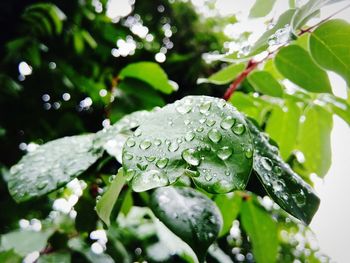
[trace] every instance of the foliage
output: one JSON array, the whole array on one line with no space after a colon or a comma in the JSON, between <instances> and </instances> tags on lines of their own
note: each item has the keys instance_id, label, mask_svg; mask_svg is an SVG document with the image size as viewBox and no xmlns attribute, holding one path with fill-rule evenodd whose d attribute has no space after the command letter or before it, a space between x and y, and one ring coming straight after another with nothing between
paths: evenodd
<instances>
[{"instance_id":1,"label":"foliage","mask_svg":"<svg viewBox=\"0 0 350 263\"><path fill-rule=\"evenodd\" d=\"M144 1L128 4L131 14L112 15L112 1L82 1L18 4L4 0L1 19L14 25L1 37L5 45L1 46L0 103L0 135L2 146L0 193L1 220L0 262L7 262L143 262L294 262L325 262L329 259L320 253L311 230L307 227L318 208L320 201L312 187L311 175L326 176L331 164L330 136L334 113L350 124L349 100L334 96L327 70L332 70L349 82L349 23L339 19L324 21L310 27L308 21L319 13L320 8L337 1L310 0L300 7L290 0L290 9L284 10L255 42L247 46L244 42L251 32L244 32L235 40L222 33L222 26L240 24L238 17L205 17L200 8L182 1L158 1L152 4ZM249 18L267 17L278 1L263 1L257 0L250 11ZM214 61L207 63L202 59L203 52L214 52ZM224 48L230 41L241 48L228 51ZM207 11L215 12L215 6L207 3ZM219 99L224 93L227 100Z\"/></svg>"}]
</instances>

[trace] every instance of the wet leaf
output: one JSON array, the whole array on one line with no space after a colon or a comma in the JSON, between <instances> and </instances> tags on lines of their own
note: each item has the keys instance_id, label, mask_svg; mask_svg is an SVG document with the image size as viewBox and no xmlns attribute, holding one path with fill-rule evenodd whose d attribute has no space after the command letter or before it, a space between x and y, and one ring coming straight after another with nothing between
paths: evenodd
<instances>
[{"instance_id":1,"label":"wet leaf","mask_svg":"<svg viewBox=\"0 0 350 263\"><path fill-rule=\"evenodd\" d=\"M62 138L52 141L40 146L34 151L27 154L15 165L10 170L11 174L8 179L8 185L10 193L17 202L21 202L44 195L64 185L81 174L91 166L102 155L102 151L93 149L93 133L86 135L82 135Z\"/></svg>"},{"instance_id":2,"label":"wet leaf","mask_svg":"<svg viewBox=\"0 0 350 263\"><path fill-rule=\"evenodd\" d=\"M249 82L257 92L259 92L263 94L272 96L277 97L282 97L283 93L283 89L281 85L269 72L265 71L256 71L254 72L248 76L248 80Z\"/></svg>"},{"instance_id":3,"label":"wet leaf","mask_svg":"<svg viewBox=\"0 0 350 263\"><path fill-rule=\"evenodd\" d=\"M37 259L37 263L70 263L71 261L71 256L69 253L61 252L56 252L40 256L38 260Z\"/></svg>"},{"instance_id":4,"label":"wet leaf","mask_svg":"<svg viewBox=\"0 0 350 263\"><path fill-rule=\"evenodd\" d=\"M234 107L220 99L203 96L190 96L149 114L143 121L139 127L123 146L123 163L124 173L134 191L140 192L174 183L182 175L190 176L196 185L212 193L226 193L238 189L244 189L248 181L252 163L252 142L243 117Z\"/></svg>"},{"instance_id":5,"label":"wet leaf","mask_svg":"<svg viewBox=\"0 0 350 263\"><path fill-rule=\"evenodd\" d=\"M313 189L296 174L287 163L284 162L280 156L277 148L269 143L268 139L251 121L247 121L248 125L252 134L255 146L253 167L256 172L266 191L277 204L286 211L297 218L303 221L304 223L309 224L319 205L320 201Z\"/></svg>"},{"instance_id":6,"label":"wet leaf","mask_svg":"<svg viewBox=\"0 0 350 263\"><path fill-rule=\"evenodd\" d=\"M172 187L170 186L156 189L151 197L151 208L156 216L173 232L188 244L190 245L197 255L200 262L203 262L206 253L209 247L217 237L222 225L222 219L219 211L215 204L209 198L197 191L191 188L181 187Z\"/></svg>"}]
</instances>

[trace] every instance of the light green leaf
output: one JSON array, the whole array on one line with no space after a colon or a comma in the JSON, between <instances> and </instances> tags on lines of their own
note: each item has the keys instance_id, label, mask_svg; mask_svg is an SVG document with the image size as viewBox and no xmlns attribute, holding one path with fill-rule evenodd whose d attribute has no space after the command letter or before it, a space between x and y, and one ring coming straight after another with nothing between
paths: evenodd
<instances>
[{"instance_id":1,"label":"light green leaf","mask_svg":"<svg viewBox=\"0 0 350 263\"><path fill-rule=\"evenodd\" d=\"M350 105L348 101L344 99L328 94L323 94L317 98L321 101L321 105L325 103L325 105L329 107L333 113L337 114L340 117L350 125Z\"/></svg>"},{"instance_id":2,"label":"light green leaf","mask_svg":"<svg viewBox=\"0 0 350 263\"><path fill-rule=\"evenodd\" d=\"M21 258L23 258L14 252L13 248L12 250L5 251L1 251L0 254L0 262L5 263L18 263L22 262Z\"/></svg>"},{"instance_id":3,"label":"light green leaf","mask_svg":"<svg viewBox=\"0 0 350 263\"><path fill-rule=\"evenodd\" d=\"M350 24L343 20L331 20L318 27L310 36L310 47L311 55L319 65L328 70L331 70L341 75L346 81L349 87L350 85L350 44L349 40L350 32Z\"/></svg>"},{"instance_id":4,"label":"light green leaf","mask_svg":"<svg viewBox=\"0 0 350 263\"><path fill-rule=\"evenodd\" d=\"M71 261L71 254L64 252L56 252L52 253L40 256L38 260L37 259L37 263L70 263Z\"/></svg>"},{"instance_id":5,"label":"light green leaf","mask_svg":"<svg viewBox=\"0 0 350 263\"><path fill-rule=\"evenodd\" d=\"M291 169L289 165L282 160L276 147L270 144L268 138L249 120L248 124L253 137L255 144L254 158L253 167L268 194L280 207L292 215L301 220L308 225L319 206L320 201L311 187L305 182Z\"/></svg>"},{"instance_id":6,"label":"light green leaf","mask_svg":"<svg viewBox=\"0 0 350 263\"><path fill-rule=\"evenodd\" d=\"M256 0L255 4L253 6L250 11L249 17L254 18L262 17L268 15L271 11L276 1L277 0Z\"/></svg>"},{"instance_id":7,"label":"light green leaf","mask_svg":"<svg viewBox=\"0 0 350 263\"><path fill-rule=\"evenodd\" d=\"M297 148L299 150L304 154L305 162L301 164L311 173L315 173L321 177L325 176L329 169L331 164L331 153L330 136L332 128L332 114L327 111L320 106L316 105L311 105L313 106L308 107L304 113L304 120L300 124Z\"/></svg>"},{"instance_id":8,"label":"light green leaf","mask_svg":"<svg viewBox=\"0 0 350 263\"><path fill-rule=\"evenodd\" d=\"M235 108L221 99L203 96L189 96L149 114L143 121L132 137L128 139L123 148L123 161L124 173L134 191L140 192L174 183L182 175L189 175L197 186L211 193L226 193L238 189L244 189L247 183L251 169L252 161L252 142L243 117Z\"/></svg>"},{"instance_id":9,"label":"light green leaf","mask_svg":"<svg viewBox=\"0 0 350 263\"><path fill-rule=\"evenodd\" d=\"M233 81L238 75L240 73L244 70L245 66L244 64L231 64L212 75L208 78L207 79L203 78L198 79L197 84L206 83L210 83L218 85L221 85L229 83Z\"/></svg>"},{"instance_id":10,"label":"light green leaf","mask_svg":"<svg viewBox=\"0 0 350 263\"><path fill-rule=\"evenodd\" d=\"M252 200L252 197L247 197L249 198L242 203L241 214L240 212L242 224L244 229L250 238L252 243L254 256L257 263L272 263L276 262L278 249L278 239L277 224L272 218L270 214L266 211L259 205Z\"/></svg>"},{"instance_id":11,"label":"light green leaf","mask_svg":"<svg viewBox=\"0 0 350 263\"><path fill-rule=\"evenodd\" d=\"M21 256L25 256L30 253L36 251L40 251L46 247L48 238L52 235L53 231L49 230L39 232L35 231L17 230L12 232L5 234L1 236L1 246L0 246L2 250L9 250L13 249L17 254Z\"/></svg>"},{"instance_id":12,"label":"light green leaf","mask_svg":"<svg viewBox=\"0 0 350 263\"><path fill-rule=\"evenodd\" d=\"M221 237L228 233L232 225L232 223L237 217L239 213L241 207L242 197L236 193L227 193L229 194L221 195L217 195L215 199L215 202L219 209L223 218L223 226L220 232L220 237Z\"/></svg>"},{"instance_id":13,"label":"light green leaf","mask_svg":"<svg viewBox=\"0 0 350 263\"><path fill-rule=\"evenodd\" d=\"M255 90L263 94L272 96L277 97L282 97L283 93L283 89L281 85L271 74L266 71L256 71L249 75L248 76L248 80Z\"/></svg>"},{"instance_id":14,"label":"light green leaf","mask_svg":"<svg viewBox=\"0 0 350 263\"><path fill-rule=\"evenodd\" d=\"M181 187L170 187L157 188L152 194L150 204L153 212L167 227L189 245L195 252L200 262L204 262L206 253L209 247L217 237L222 225L222 219L219 211L215 204L207 197L201 193L191 188Z\"/></svg>"},{"instance_id":15,"label":"light green leaf","mask_svg":"<svg viewBox=\"0 0 350 263\"><path fill-rule=\"evenodd\" d=\"M124 68L123 68L119 74L119 77L122 79L127 77L130 78L135 78L145 82L152 86L153 88L167 94L171 94L174 90L174 86L170 84L167 74L164 71L157 63L149 62L138 62L136 63L129 64Z\"/></svg>"},{"instance_id":16,"label":"light green leaf","mask_svg":"<svg viewBox=\"0 0 350 263\"><path fill-rule=\"evenodd\" d=\"M293 82L302 88L309 91L314 92L324 93L326 92L331 93L331 86L326 72L319 67L312 59L308 52L299 46L295 45L291 45L281 49L275 58L275 64L280 73Z\"/></svg>"},{"instance_id":17,"label":"light green leaf","mask_svg":"<svg viewBox=\"0 0 350 263\"><path fill-rule=\"evenodd\" d=\"M112 182L107 190L103 195L102 197L98 202L96 206L96 211L99 216L106 224L108 227L110 224L110 219L111 213L120 193L125 183L125 180L123 176L123 172L121 168L117 174L115 178Z\"/></svg>"},{"instance_id":18,"label":"light green leaf","mask_svg":"<svg viewBox=\"0 0 350 263\"><path fill-rule=\"evenodd\" d=\"M64 185L84 172L102 156L102 150L93 150L93 144L94 134L88 134L61 138L47 143L38 147L36 150L25 155L18 164L14 165L10 170L11 174L8 179L8 185L10 193L17 202L21 202L44 195Z\"/></svg>"},{"instance_id":19,"label":"light green leaf","mask_svg":"<svg viewBox=\"0 0 350 263\"><path fill-rule=\"evenodd\" d=\"M282 107L278 106L274 107L266 126L266 132L270 135L272 139L278 143L281 155L285 161L289 157L296 146L298 131L299 121L301 113L301 110L294 101L290 100L285 100L285 103Z\"/></svg>"}]
</instances>

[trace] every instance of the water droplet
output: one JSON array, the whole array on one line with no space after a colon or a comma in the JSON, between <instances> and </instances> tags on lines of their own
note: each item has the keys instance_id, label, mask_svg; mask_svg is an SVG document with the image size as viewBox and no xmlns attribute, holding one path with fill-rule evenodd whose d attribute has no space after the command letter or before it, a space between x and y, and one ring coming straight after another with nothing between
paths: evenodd
<instances>
[{"instance_id":1,"label":"water droplet","mask_svg":"<svg viewBox=\"0 0 350 263\"><path fill-rule=\"evenodd\" d=\"M230 116L227 116L227 117L223 119L220 125L221 125L221 128L227 130L231 129L234 124L235 124L236 120Z\"/></svg>"},{"instance_id":2,"label":"water droplet","mask_svg":"<svg viewBox=\"0 0 350 263\"><path fill-rule=\"evenodd\" d=\"M212 129L208 132L208 136L211 141L215 143L218 143L222 138L222 136L220 132L216 129Z\"/></svg>"},{"instance_id":3,"label":"water droplet","mask_svg":"<svg viewBox=\"0 0 350 263\"><path fill-rule=\"evenodd\" d=\"M147 161L152 162L157 158L154 156L147 156L149 157L145 157Z\"/></svg>"},{"instance_id":4,"label":"water droplet","mask_svg":"<svg viewBox=\"0 0 350 263\"><path fill-rule=\"evenodd\" d=\"M37 184L37 189L40 190L44 189L48 184L48 181L44 180L46 181L42 181Z\"/></svg>"},{"instance_id":5,"label":"water droplet","mask_svg":"<svg viewBox=\"0 0 350 263\"><path fill-rule=\"evenodd\" d=\"M189 164L193 166L198 166L200 164L200 160L198 152L194 149L187 149L182 152L182 158Z\"/></svg>"},{"instance_id":6,"label":"water droplet","mask_svg":"<svg viewBox=\"0 0 350 263\"><path fill-rule=\"evenodd\" d=\"M112 183L116 177L116 175L113 175L109 177L108 180L111 184Z\"/></svg>"},{"instance_id":7,"label":"water droplet","mask_svg":"<svg viewBox=\"0 0 350 263\"><path fill-rule=\"evenodd\" d=\"M226 160L231 156L233 152L231 148L227 146L225 146L221 148L217 151L217 155L222 161Z\"/></svg>"},{"instance_id":8,"label":"water droplet","mask_svg":"<svg viewBox=\"0 0 350 263\"><path fill-rule=\"evenodd\" d=\"M278 166L277 165L273 167L273 170L277 176L281 176L282 174L282 169Z\"/></svg>"},{"instance_id":9,"label":"water droplet","mask_svg":"<svg viewBox=\"0 0 350 263\"><path fill-rule=\"evenodd\" d=\"M206 122L206 118L203 118L199 120L199 123L202 124Z\"/></svg>"},{"instance_id":10,"label":"water droplet","mask_svg":"<svg viewBox=\"0 0 350 263\"><path fill-rule=\"evenodd\" d=\"M132 187L134 191L139 192L145 191L153 188L165 186L169 184L169 182L167 176L162 171L156 170L149 170L135 177L132 182Z\"/></svg>"},{"instance_id":11,"label":"water droplet","mask_svg":"<svg viewBox=\"0 0 350 263\"><path fill-rule=\"evenodd\" d=\"M213 127L211 126L215 125L216 121L212 119L208 119L206 122L206 125L210 127Z\"/></svg>"},{"instance_id":12,"label":"water droplet","mask_svg":"<svg viewBox=\"0 0 350 263\"><path fill-rule=\"evenodd\" d=\"M165 168L167 166L169 159L167 158L161 158L156 162L156 166L161 169Z\"/></svg>"},{"instance_id":13,"label":"water droplet","mask_svg":"<svg viewBox=\"0 0 350 263\"><path fill-rule=\"evenodd\" d=\"M145 140L142 141L139 146L141 148L139 149L145 150L149 148L152 144L150 140L145 139Z\"/></svg>"},{"instance_id":14,"label":"water droplet","mask_svg":"<svg viewBox=\"0 0 350 263\"><path fill-rule=\"evenodd\" d=\"M207 181L211 181L212 179L213 178L211 174L206 174L205 177L206 182Z\"/></svg>"},{"instance_id":15,"label":"water droplet","mask_svg":"<svg viewBox=\"0 0 350 263\"><path fill-rule=\"evenodd\" d=\"M304 192L302 191L304 190L300 190L300 193L295 194L292 196L297 205L300 207L304 206L306 202L306 197Z\"/></svg>"},{"instance_id":16,"label":"water droplet","mask_svg":"<svg viewBox=\"0 0 350 263\"><path fill-rule=\"evenodd\" d=\"M242 123L238 123L232 127L232 131L236 134L238 135L242 135L245 131L245 127Z\"/></svg>"},{"instance_id":17,"label":"water droplet","mask_svg":"<svg viewBox=\"0 0 350 263\"><path fill-rule=\"evenodd\" d=\"M170 152L174 152L178 150L179 146L179 144L175 141L173 142L172 142L168 145L168 149Z\"/></svg>"},{"instance_id":18,"label":"water droplet","mask_svg":"<svg viewBox=\"0 0 350 263\"><path fill-rule=\"evenodd\" d=\"M142 132L140 128L138 129L134 132L134 136L138 137L142 135Z\"/></svg>"},{"instance_id":19,"label":"water droplet","mask_svg":"<svg viewBox=\"0 0 350 263\"><path fill-rule=\"evenodd\" d=\"M231 175L230 171L226 170L225 173L226 176L230 176Z\"/></svg>"},{"instance_id":20,"label":"water droplet","mask_svg":"<svg viewBox=\"0 0 350 263\"><path fill-rule=\"evenodd\" d=\"M136 173L137 172L133 169L128 169L125 174L126 180L129 181L133 178Z\"/></svg>"},{"instance_id":21,"label":"water droplet","mask_svg":"<svg viewBox=\"0 0 350 263\"><path fill-rule=\"evenodd\" d=\"M191 122L191 121L187 119L185 121L184 119L184 123L187 127Z\"/></svg>"},{"instance_id":22,"label":"water droplet","mask_svg":"<svg viewBox=\"0 0 350 263\"><path fill-rule=\"evenodd\" d=\"M181 113L179 114L184 114L188 113L192 110L192 106L191 105L187 103L184 103L176 107L177 112Z\"/></svg>"},{"instance_id":23,"label":"water droplet","mask_svg":"<svg viewBox=\"0 0 350 263\"><path fill-rule=\"evenodd\" d=\"M250 159L250 157L251 159L253 155L253 151L251 147L247 147L245 150L245 156Z\"/></svg>"},{"instance_id":24,"label":"water droplet","mask_svg":"<svg viewBox=\"0 0 350 263\"><path fill-rule=\"evenodd\" d=\"M220 193L226 193L230 191L234 186L229 182L225 180L221 180L217 182L213 185L213 190L214 188L215 192Z\"/></svg>"},{"instance_id":25,"label":"water droplet","mask_svg":"<svg viewBox=\"0 0 350 263\"><path fill-rule=\"evenodd\" d=\"M279 192L283 190L284 186L285 186L283 182L279 180L276 180L272 182L272 186L275 192Z\"/></svg>"},{"instance_id":26,"label":"water droplet","mask_svg":"<svg viewBox=\"0 0 350 263\"><path fill-rule=\"evenodd\" d=\"M197 177L201 174L197 171L195 170L186 169L184 173L186 173L184 174L190 177Z\"/></svg>"},{"instance_id":27,"label":"water droplet","mask_svg":"<svg viewBox=\"0 0 350 263\"><path fill-rule=\"evenodd\" d=\"M163 142L159 139L155 139L154 142L154 143L156 146L160 146L162 143Z\"/></svg>"},{"instance_id":28,"label":"water droplet","mask_svg":"<svg viewBox=\"0 0 350 263\"><path fill-rule=\"evenodd\" d=\"M261 165L262 165L265 170L270 171L272 170L273 165L272 161L268 158L266 157L262 157L260 160Z\"/></svg>"},{"instance_id":29,"label":"water droplet","mask_svg":"<svg viewBox=\"0 0 350 263\"><path fill-rule=\"evenodd\" d=\"M190 132L187 132L185 136L185 140L188 141L188 142L193 140L195 136L195 135L192 131L188 131Z\"/></svg>"},{"instance_id":30,"label":"water droplet","mask_svg":"<svg viewBox=\"0 0 350 263\"><path fill-rule=\"evenodd\" d=\"M148 168L148 164L145 162L139 162L141 163L137 163L137 167L141 170L143 171L146 170L147 166Z\"/></svg>"},{"instance_id":31,"label":"water droplet","mask_svg":"<svg viewBox=\"0 0 350 263\"><path fill-rule=\"evenodd\" d=\"M127 146L130 147L134 147L136 143L134 139L133 138L129 138L126 143Z\"/></svg>"},{"instance_id":32,"label":"water droplet","mask_svg":"<svg viewBox=\"0 0 350 263\"><path fill-rule=\"evenodd\" d=\"M128 160L129 160L133 159L133 155L127 152L124 152L124 157Z\"/></svg>"},{"instance_id":33,"label":"water droplet","mask_svg":"<svg viewBox=\"0 0 350 263\"><path fill-rule=\"evenodd\" d=\"M208 113L211 107L211 102L209 101L205 101L207 102L203 102L199 107L199 109L200 113L204 114Z\"/></svg>"}]
</instances>

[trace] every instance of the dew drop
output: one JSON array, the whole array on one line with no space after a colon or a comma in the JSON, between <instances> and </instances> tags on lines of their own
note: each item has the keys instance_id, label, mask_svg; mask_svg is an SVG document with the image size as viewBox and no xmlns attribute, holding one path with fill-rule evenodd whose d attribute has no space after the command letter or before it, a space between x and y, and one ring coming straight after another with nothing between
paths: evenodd
<instances>
[{"instance_id":1,"label":"dew drop","mask_svg":"<svg viewBox=\"0 0 350 263\"><path fill-rule=\"evenodd\" d=\"M179 114L184 114L188 113L192 110L192 106L191 105L187 103L184 103L176 107L177 112L181 113Z\"/></svg>"},{"instance_id":2,"label":"dew drop","mask_svg":"<svg viewBox=\"0 0 350 263\"><path fill-rule=\"evenodd\" d=\"M279 180L276 180L272 182L272 186L275 192L279 192L283 190L284 186L285 186L283 182Z\"/></svg>"},{"instance_id":3,"label":"dew drop","mask_svg":"<svg viewBox=\"0 0 350 263\"><path fill-rule=\"evenodd\" d=\"M206 182L207 181L211 181L212 179L213 178L211 174L206 174L205 177Z\"/></svg>"},{"instance_id":4,"label":"dew drop","mask_svg":"<svg viewBox=\"0 0 350 263\"><path fill-rule=\"evenodd\" d=\"M134 191L139 192L145 191L154 188L164 186L169 184L169 182L167 176L162 171L156 170L150 170L145 172L134 178L132 182L132 187Z\"/></svg>"},{"instance_id":5,"label":"dew drop","mask_svg":"<svg viewBox=\"0 0 350 263\"><path fill-rule=\"evenodd\" d=\"M203 127L199 127L195 130L198 132L203 132L204 128Z\"/></svg>"},{"instance_id":6,"label":"dew drop","mask_svg":"<svg viewBox=\"0 0 350 263\"><path fill-rule=\"evenodd\" d=\"M277 176L281 176L282 175L282 171L281 167L280 167L276 165L276 166L273 167L273 170Z\"/></svg>"},{"instance_id":7,"label":"dew drop","mask_svg":"<svg viewBox=\"0 0 350 263\"><path fill-rule=\"evenodd\" d=\"M116 175L113 175L109 177L108 180L111 184L112 183L116 177Z\"/></svg>"},{"instance_id":8,"label":"dew drop","mask_svg":"<svg viewBox=\"0 0 350 263\"><path fill-rule=\"evenodd\" d=\"M222 129L228 130L231 129L234 124L235 124L236 120L230 116L227 116L227 117L223 119L220 125Z\"/></svg>"},{"instance_id":9,"label":"dew drop","mask_svg":"<svg viewBox=\"0 0 350 263\"><path fill-rule=\"evenodd\" d=\"M165 168L167 165L169 161L169 159L167 158L161 158L156 162L156 166L161 169Z\"/></svg>"},{"instance_id":10,"label":"dew drop","mask_svg":"<svg viewBox=\"0 0 350 263\"><path fill-rule=\"evenodd\" d=\"M37 184L37 189L40 190L44 189L48 184L48 181L42 181Z\"/></svg>"},{"instance_id":11,"label":"dew drop","mask_svg":"<svg viewBox=\"0 0 350 263\"><path fill-rule=\"evenodd\" d=\"M202 124L206 122L206 118L201 118L199 121L200 124Z\"/></svg>"},{"instance_id":12,"label":"dew drop","mask_svg":"<svg viewBox=\"0 0 350 263\"><path fill-rule=\"evenodd\" d=\"M293 197L294 200L299 207L301 207L305 205L306 201L306 197L304 192L302 191L304 190L300 190L300 193L294 194Z\"/></svg>"},{"instance_id":13,"label":"dew drop","mask_svg":"<svg viewBox=\"0 0 350 263\"><path fill-rule=\"evenodd\" d=\"M233 152L231 148L227 146L225 146L221 148L217 151L217 155L222 161L226 160L231 156Z\"/></svg>"},{"instance_id":14,"label":"dew drop","mask_svg":"<svg viewBox=\"0 0 350 263\"><path fill-rule=\"evenodd\" d=\"M234 186L229 182L225 180L221 180L217 182L213 185L213 187L215 191L215 192L220 193L226 193L230 191Z\"/></svg>"},{"instance_id":15,"label":"dew drop","mask_svg":"<svg viewBox=\"0 0 350 263\"><path fill-rule=\"evenodd\" d=\"M253 154L253 151L251 147L247 147L245 150L245 155L248 159L252 158Z\"/></svg>"},{"instance_id":16,"label":"dew drop","mask_svg":"<svg viewBox=\"0 0 350 263\"><path fill-rule=\"evenodd\" d=\"M188 142L193 140L195 136L195 135L192 131L188 131L190 132L187 132L185 136L185 140L188 141Z\"/></svg>"},{"instance_id":17,"label":"dew drop","mask_svg":"<svg viewBox=\"0 0 350 263\"><path fill-rule=\"evenodd\" d=\"M154 142L154 143L156 146L160 146L162 143L163 142L159 139L155 139Z\"/></svg>"},{"instance_id":18,"label":"dew drop","mask_svg":"<svg viewBox=\"0 0 350 263\"><path fill-rule=\"evenodd\" d=\"M209 101L205 101L207 102L203 102L199 107L199 109L200 113L204 114L208 113L211 107L211 102Z\"/></svg>"},{"instance_id":19,"label":"dew drop","mask_svg":"<svg viewBox=\"0 0 350 263\"><path fill-rule=\"evenodd\" d=\"M127 146L130 147L134 147L136 143L134 139L133 138L129 138L126 143Z\"/></svg>"},{"instance_id":20,"label":"dew drop","mask_svg":"<svg viewBox=\"0 0 350 263\"><path fill-rule=\"evenodd\" d=\"M191 122L191 121L187 119L185 121L184 119L184 123L187 127Z\"/></svg>"},{"instance_id":21,"label":"dew drop","mask_svg":"<svg viewBox=\"0 0 350 263\"><path fill-rule=\"evenodd\" d=\"M147 156L149 157L145 157L147 161L152 162L157 158L154 156Z\"/></svg>"},{"instance_id":22,"label":"dew drop","mask_svg":"<svg viewBox=\"0 0 350 263\"><path fill-rule=\"evenodd\" d=\"M128 160L129 160L133 159L133 155L127 152L124 152L124 157Z\"/></svg>"},{"instance_id":23,"label":"dew drop","mask_svg":"<svg viewBox=\"0 0 350 263\"><path fill-rule=\"evenodd\" d=\"M148 164L145 162L139 162L141 163L137 163L137 167L141 170L143 171L146 170L147 166L148 168Z\"/></svg>"},{"instance_id":24,"label":"dew drop","mask_svg":"<svg viewBox=\"0 0 350 263\"><path fill-rule=\"evenodd\" d=\"M188 164L193 166L197 166L199 165L201 160L200 159L198 155L198 152L194 149L187 149L182 152L182 157Z\"/></svg>"},{"instance_id":25,"label":"dew drop","mask_svg":"<svg viewBox=\"0 0 350 263\"><path fill-rule=\"evenodd\" d=\"M179 144L175 141L173 142L172 142L168 145L168 149L170 152L174 152L178 150L179 146Z\"/></svg>"},{"instance_id":26,"label":"dew drop","mask_svg":"<svg viewBox=\"0 0 350 263\"><path fill-rule=\"evenodd\" d=\"M207 126L211 127L215 125L216 121L212 119L207 119L206 124Z\"/></svg>"},{"instance_id":27,"label":"dew drop","mask_svg":"<svg viewBox=\"0 0 350 263\"><path fill-rule=\"evenodd\" d=\"M262 157L260 160L261 165L262 165L265 170L270 171L272 170L273 165L272 161L268 158L266 157Z\"/></svg>"},{"instance_id":28,"label":"dew drop","mask_svg":"<svg viewBox=\"0 0 350 263\"><path fill-rule=\"evenodd\" d=\"M215 143L218 143L222 138L222 136L220 132L216 129L212 129L208 132L208 136L211 141Z\"/></svg>"},{"instance_id":29,"label":"dew drop","mask_svg":"<svg viewBox=\"0 0 350 263\"><path fill-rule=\"evenodd\" d=\"M245 127L242 123L238 123L232 127L232 131L236 134L238 135L242 135L245 131Z\"/></svg>"},{"instance_id":30,"label":"dew drop","mask_svg":"<svg viewBox=\"0 0 350 263\"><path fill-rule=\"evenodd\" d=\"M139 149L145 150L149 148L152 144L150 140L145 139L145 140L142 141L139 146L141 148Z\"/></svg>"},{"instance_id":31,"label":"dew drop","mask_svg":"<svg viewBox=\"0 0 350 263\"><path fill-rule=\"evenodd\" d=\"M184 173L186 173L184 174L190 177L197 177L201 174L199 172L194 170L186 169Z\"/></svg>"},{"instance_id":32,"label":"dew drop","mask_svg":"<svg viewBox=\"0 0 350 263\"><path fill-rule=\"evenodd\" d=\"M141 129L137 129L134 133L134 136L138 137L142 135L142 133Z\"/></svg>"},{"instance_id":33,"label":"dew drop","mask_svg":"<svg viewBox=\"0 0 350 263\"><path fill-rule=\"evenodd\" d=\"M133 169L128 169L125 174L126 180L129 181L133 178L136 173L137 172Z\"/></svg>"}]
</instances>

